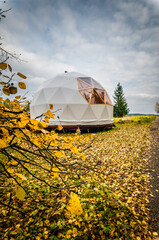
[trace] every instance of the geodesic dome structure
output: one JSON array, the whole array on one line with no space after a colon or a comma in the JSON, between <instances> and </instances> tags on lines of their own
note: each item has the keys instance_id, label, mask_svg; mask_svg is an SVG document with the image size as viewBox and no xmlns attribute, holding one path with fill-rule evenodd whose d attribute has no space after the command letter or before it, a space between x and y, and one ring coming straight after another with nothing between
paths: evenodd
<instances>
[{"instance_id":1,"label":"geodesic dome structure","mask_svg":"<svg viewBox=\"0 0 159 240\"><path fill-rule=\"evenodd\" d=\"M83 74L74 72L66 73L58 75L54 78L44 82L34 96L31 104L30 109L31 118L36 118L41 121L44 119L40 116L44 113L49 109L50 109L49 104L53 104L53 112L56 119L50 119L49 126L55 127L58 125L62 125L64 128L75 129L79 128L84 129L103 127L113 124L113 106L108 94L101 84L92 78Z\"/></svg>"}]
</instances>

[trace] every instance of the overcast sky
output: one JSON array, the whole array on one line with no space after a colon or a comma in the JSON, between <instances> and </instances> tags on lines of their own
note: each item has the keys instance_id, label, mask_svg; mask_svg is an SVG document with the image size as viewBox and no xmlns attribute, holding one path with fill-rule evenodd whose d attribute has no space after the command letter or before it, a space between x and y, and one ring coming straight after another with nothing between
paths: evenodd
<instances>
[{"instance_id":1,"label":"overcast sky","mask_svg":"<svg viewBox=\"0 0 159 240\"><path fill-rule=\"evenodd\" d=\"M3 48L21 55L22 62L12 61L11 63L14 67L15 71L19 71L28 76L27 85L29 92L28 97L32 96L42 82L57 75L66 71L76 71L91 76L102 84L109 94L112 100L117 83L120 82L122 86L130 109L130 113L155 113L155 104L159 99L159 0L7 0L6 5L0 1L0 7L4 9L13 8L6 15L7 17L0 23L0 34L3 39Z\"/></svg>"}]
</instances>

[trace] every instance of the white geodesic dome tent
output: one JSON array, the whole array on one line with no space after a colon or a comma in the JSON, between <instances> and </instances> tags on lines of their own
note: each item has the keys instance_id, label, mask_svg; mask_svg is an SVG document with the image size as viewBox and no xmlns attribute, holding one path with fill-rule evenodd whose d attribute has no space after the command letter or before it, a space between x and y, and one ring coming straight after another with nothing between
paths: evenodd
<instances>
[{"instance_id":1,"label":"white geodesic dome tent","mask_svg":"<svg viewBox=\"0 0 159 240\"><path fill-rule=\"evenodd\" d=\"M92 78L83 74L74 72L66 72L63 74L58 75L52 79L44 82L34 96L31 104L30 109L31 118L36 118L41 121L44 119L40 116L44 113L49 109L50 109L49 104L53 104L53 112L56 119L50 119L49 126L56 127L57 125L61 125L65 128L74 129L80 128L81 129L85 129L101 127L105 127L113 124L113 106L108 94L101 84L96 81Z\"/></svg>"}]
</instances>

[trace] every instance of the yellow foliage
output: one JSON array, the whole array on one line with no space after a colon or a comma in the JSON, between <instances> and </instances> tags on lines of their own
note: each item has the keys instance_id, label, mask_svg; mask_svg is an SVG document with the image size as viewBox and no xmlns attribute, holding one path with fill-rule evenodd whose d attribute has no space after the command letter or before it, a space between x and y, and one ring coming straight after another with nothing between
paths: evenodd
<instances>
[{"instance_id":1,"label":"yellow foliage","mask_svg":"<svg viewBox=\"0 0 159 240\"><path fill-rule=\"evenodd\" d=\"M76 131L76 132L79 136L81 132L79 127Z\"/></svg>"},{"instance_id":2,"label":"yellow foliage","mask_svg":"<svg viewBox=\"0 0 159 240\"><path fill-rule=\"evenodd\" d=\"M26 86L24 82L19 82L18 84L19 88L24 89L26 89Z\"/></svg>"},{"instance_id":3,"label":"yellow foliage","mask_svg":"<svg viewBox=\"0 0 159 240\"><path fill-rule=\"evenodd\" d=\"M8 144L5 140L1 139L0 140L0 148L5 148L9 145Z\"/></svg>"},{"instance_id":4,"label":"yellow foliage","mask_svg":"<svg viewBox=\"0 0 159 240\"><path fill-rule=\"evenodd\" d=\"M48 124L44 122L39 122L38 120L34 119L30 119L30 123L28 125L31 129L31 130L35 131L39 131L43 129L44 128L48 127Z\"/></svg>"},{"instance_id":5,"label":"yellow foliage","mask_svg":"<svg viewBox=\"0 0 159 240\"><path fill-rule=\"evenodd\" d=\"M49 110L47 110L44 114L46 117L54 119L54 117L53 113Z\"/></svg>"},{"instance_id":6,"label":"yellow foliage","mask_svg":"<svg viewBox=\"0 0 159 240\"><path fill-rule=\"evenodd\" d=\"M12 165L17 165L17 161L13 160L11 162Z\"/></svg>"},{"instance_id":7,"label":"yellow foliage","mask_svg":"<svg viewBox=\"0 0 159 240\"><path fill-rule=\"evenodd\" d=\"M50 109L53 110L53 104L49 104Z\"/></svg>"},{"instance_id":8,"label":"yellow foliage","mask_svg":"<svg viewBox=\"0 0 159 240\"><path fill-rule=\"evenodd\" d=\"M27 179L24 175L17 173L16 174L18 177L19 178L23 181L23 180L27 180Z\"/></svg>"},{"instance_id":9,"label":"yellow foliage","mask_svg":"<svg viewBox=\"0 0 159 240\"><path fill-rule=\"evenodd\" d=\"M65 155L63 152L59 151L55 151L54 153L57 158L61 158L66 156Z\"/></svg>"},{"instance_id":10,"label":"yellow foliage","mask_svg":"<svg viewBox=\"0 0 159 240\"><path fill-rule=\"evenodd\" d=\"M28 116L24 116L22 117L21 117L19 122L17 124L19 128L23 128L26 127L26 126L29 122L30 120Z\"/></svg>"},{"instance_id":11,"label":"yellow foliage","mask_svg":"<svg viewBox=\"0 0 159 240\"><path fill-rule=\"evenodd\" d=\"M16 99L20 99L21 96L19 95L14 98Z\"/></svg>"},{"instance_id":12,"label":"yellow foliage","mask_svg":"<svg viewBox=\"0 0 159 240\"><path fill-rule=\"evenodd\" d=\"M158 236L158 233L157 232L153 232L153 236L156 237Z\"/></svg>"},{"instance_id":13,"label":"yellow foliage","mask_svg":"<svg viewBox=\"0 0 159 240\"><path fill-rule=\"evenodd\" d=\"M14 174L14 169L12 168L8 168L7 171L12 174L13 172Z\"/></svg>"},{"instance_id":14,"label":"yellow foliage","mask_svg":"<svg viewBox=\"0 0 159 240\"><path fill-rule=\"evenodd\" d=\"M7 68L7 63L3 62L5 63L0 63L0 67L3 71L4 70Z\"/></svg>"},{"instance_id":15,"label":"yellow foliage","mask_svg":"<svg viewBox=\"0 0 159 240\"><path fill-rule=\"evenodd\" d=\"M3 135L3 137L7 138L9 135L9 133L7 129L2 127L1 129L0 127L1 132L2 131L1 135Z\"/></svg>"},{"instance_id":16,"label":"yellow foliage","mask_svg":"<svg viewBox=\"0 0 159 240\"><path fill-rule=\"evenodd\" d=\"M44 119L45 122L49 123L49 119L50 118L46 117Z\"/></svg>"},{"instance_id":17,"label":"yellow foliage","mask_svg":"<svg viewBox=\"0 0 159 240\"><path fill-rule=\"evenodd\" d=\"M39 127L42 128L47 128L48 126L49 125L44 122L39 122Z\"/></svg>"},{"instance_id":18,"label":"yellow foliage","mask_svg":"<svg viewBox=\"0 0 159 240\"><path fill-rule=\"evenodd\" d=\"M59 125L58 124L57 130L60 131L64 128L63 127Z\"/></svg>"},{"instance_id":19,"label":"yellow foliage","mask_svg":"<svg viewBox=\"0 0 159 240\"><path fill-rule=\"evenodd\" d=\"M22 78L24 79L28 78L26 76L19 72L18 71L17 75Z\"/></svg>"},{"instance_id":20,"label":"yellow foliage","mask_svg":"<svg viewBox=\"0 0 159 240\"><path fill-rule=\"evenodd\" d=\"M80 201L78 195L72 192L71 191L70 199L67 206L67 210L71 212L72 215L81 215L83 212Z\"/></svg>"},{"instance_id":21,"label":"yellow foliage","mask_svg":"<svg viewBox=\"0 0 159 240\"><path fill-rule=\"evenodd\" d=\"M4 94L9 96L10 94L9 88L4 86L2 90Z\"/></svg>"},{"instance_id":22,"label":"yellow foliage","mask_svg":"<svg viewBox=\"0 0 159 240\"><path fill-rule=\"evenodd\" d=\"M51 176L55 179L57 179L59 175L59 169L58 168L54 166L52 169Z\"/></svg>"},{"instance_id":23,"label":"yellow foliage","mask_svg":"<svg viewBox=\"0 0 159 240\"><path fill-rule=\"evenodd\" d=\"M12 68L8 63L8 68L10 72L12 72Z\"/></svg>"},{"instance_id":24,"label":"yellow foliage","mask_svg":"<svg viewBox=\"0 0 159 240\"><path fill-rule=\"evenodd\" d=\"M19 186L16 191L16 195L19 200L24 201L25 196L25 192L23 188Z\"/></svg>"},{"instance_id":25,"label":"yellow foliage","mask_svg":"<svg viewBox=\"0 0 159 240\"><path fill-rule=\"evenodd\" d=\"M73 146L69 149L73 152L71 153L78 153L78 149L74 146Z\"/></svg>"}]
</instances>

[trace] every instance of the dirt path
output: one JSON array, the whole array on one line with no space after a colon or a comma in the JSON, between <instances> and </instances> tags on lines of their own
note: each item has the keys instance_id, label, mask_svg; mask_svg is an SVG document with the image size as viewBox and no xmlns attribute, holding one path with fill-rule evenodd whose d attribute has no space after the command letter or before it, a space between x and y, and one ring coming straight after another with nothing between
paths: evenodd
<instances>
[{"instance_id":1,"label":"dirt path","mask_svg":"<svg viewBox=\"0 0 159 240\"><path fill-rule=\"evenodd\" d=\"M150 183L152 185L151 189L152 195L150 198L150 208L152 216L152 225L153 231L157 232L159 237L159 117L157 117L155 121L153 123L151 129L151 146L150 165L150 174L151 178Z\"/></svg>"}]
</instances>

